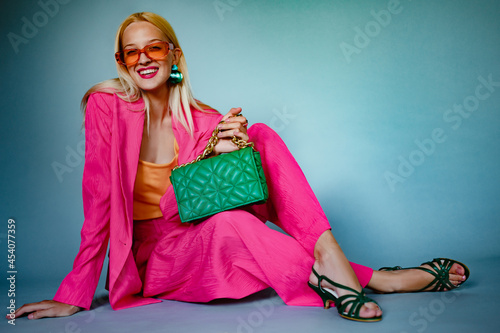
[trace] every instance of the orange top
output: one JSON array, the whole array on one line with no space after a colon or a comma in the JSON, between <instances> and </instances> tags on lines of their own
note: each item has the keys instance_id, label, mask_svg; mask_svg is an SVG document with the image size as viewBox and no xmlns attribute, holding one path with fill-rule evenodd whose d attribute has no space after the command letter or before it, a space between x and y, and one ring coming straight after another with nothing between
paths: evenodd
<instances>
[{"instance_id":1,"label":"orange top","mask_svg":"<svg viewBox=\"0 0 500 333\"><path fill-rule=\"evenodd\" d=\"M139 160L136 178L134 187L133 204L133 220L144 220L157 218L163 216L159 206L160 200L163 195L171 184L169 179L172 170L177 164L179 148L176 141L174 143L175 156L170 163L158 164L141 160Z\"/></svg>"}]
</instances>

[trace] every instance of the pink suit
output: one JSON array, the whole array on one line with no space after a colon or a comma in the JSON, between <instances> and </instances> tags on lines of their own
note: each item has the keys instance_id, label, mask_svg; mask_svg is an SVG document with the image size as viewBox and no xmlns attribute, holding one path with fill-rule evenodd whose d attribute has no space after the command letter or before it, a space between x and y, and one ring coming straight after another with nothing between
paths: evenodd
<instances>
[{"instance_id":1,"label":"pink suit","mask_svg":"<svg viewBox=\"0 0 500 333\"><path fill-rule=\"evenodd\" d=\"M173 188L169 187L159 203L164 217L147 221L132 221L133 191L139 157L144 120L143 102L127 103L114 95L94 92L88 100L85 122L86 151L82 187L85 218L81 233L81 245L72 270L61 283L54 300L89 309L99 279L109 240L110 244L108 278L109 301L114 310L158 302L158 298L195 302L205 302L218 298L240 298L269 287L273 288L287 305L322 306L322 300L307 285L313 262L313 249L318 238L330 225L301 170L283 142L275 132L264 124L255 124L248 129L248 135L261 155L270 195L266 204L220 213L196 225L180 223ZM195 131L191 137L175 118L173 124L174 134L179 146L179 164L193 160L204 148L212 132L223 115L202 112L192 109ZM373 272L371 268L351 263L362 286L366 286ZM268 220L275 223L291 236L269 229L263 222Z\"/></svg>"}]
</instances>

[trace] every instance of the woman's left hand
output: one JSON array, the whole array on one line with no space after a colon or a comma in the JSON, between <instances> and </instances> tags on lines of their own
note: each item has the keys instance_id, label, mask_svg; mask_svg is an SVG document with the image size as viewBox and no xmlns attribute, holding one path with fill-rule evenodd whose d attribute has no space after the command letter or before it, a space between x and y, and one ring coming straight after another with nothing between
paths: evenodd
<instances>
[{"instance_id":1,"label":"woman's left hand","mask_svg":"<svg viewBox=\"0 0 500 333\"><path fill-rule=\"evenodd\" d=\"M219 141L214 149L216 155L223 153L228 153L237 150L238 148L231 140L234 136L238 138L243 140L248 141L247 129L246 127L248 123L247 119L243 116L235 116L243 110L240 108L233 108L221 119L225 122L218 125L220 131L218 132Z\"/></svg>"}]
</instances>

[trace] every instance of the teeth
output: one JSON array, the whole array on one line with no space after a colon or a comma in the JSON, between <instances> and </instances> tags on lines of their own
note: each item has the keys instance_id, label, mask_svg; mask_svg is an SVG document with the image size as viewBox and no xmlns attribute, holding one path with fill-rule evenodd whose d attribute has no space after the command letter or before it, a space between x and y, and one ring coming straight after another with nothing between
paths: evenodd
<instances>
[{"instance_id":1,"label":"teeth","mask_svg":"<svg viewBox=\"0 0 500 333\"><path fill-rule=\"evenodd\" d=\"M148 75L154 73L158 71L158 69L149 69L140 71L138 72L142 75Z\"/></svg>"}]
</instances>

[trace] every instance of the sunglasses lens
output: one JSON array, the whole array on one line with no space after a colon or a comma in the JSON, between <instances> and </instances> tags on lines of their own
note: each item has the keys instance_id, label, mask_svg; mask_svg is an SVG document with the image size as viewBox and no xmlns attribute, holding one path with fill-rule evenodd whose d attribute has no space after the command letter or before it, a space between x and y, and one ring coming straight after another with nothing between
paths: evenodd
<instances>
[{"instance_id":1,"label":"sunglasses lens","mask_svg":"<svg viewBox=\"0 0 500 333\"><path fill-rule=\"evenodd\" d=\"M159 59L164 57L168 54L168 50L165 43L156 43L150 45L146 47L146 52L149 57L153 59Z\"/></svg>"},{"instance_id":2,"label":"sunglasses lens","mask_svg":"<svg viewBox=\"0 0 500 333\"><path fill-rule=\"evenodd\" d=\"M123 58L123 62L127 65L132 65L136 63L139 59L139 55L140 57L139 51L136 49L132 49L130 50L126 50L122 51Z\"/></svg>"}]
</instances>

